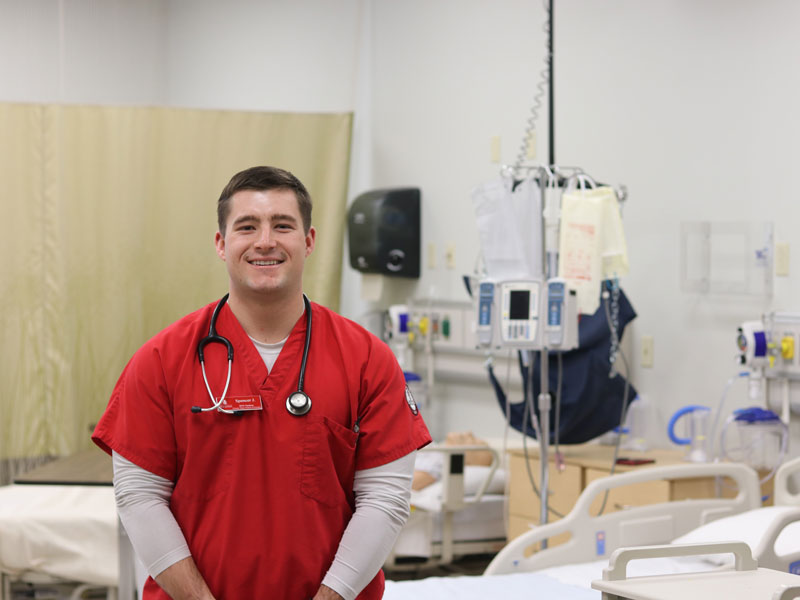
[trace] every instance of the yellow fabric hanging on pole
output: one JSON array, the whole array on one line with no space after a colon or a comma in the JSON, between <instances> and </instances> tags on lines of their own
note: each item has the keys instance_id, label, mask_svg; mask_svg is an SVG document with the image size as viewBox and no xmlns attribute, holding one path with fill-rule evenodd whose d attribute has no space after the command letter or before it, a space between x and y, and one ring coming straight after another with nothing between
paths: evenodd
<instances>
[{"instance_id":1,"label":"yellow fabric hanging on pole","mask_svg":"<svg viewBox=\"0 0 800 600\"><path fill-rule=\"evenodd\" d=\"M0 460L71 453L89 446L89 427L101 414L116 379L131 355L145 340L181 316L220 297L227 289L227 273L215 253L216 199L234 172L263 163L293 171L308 187L314 201L313 222L318 229L317 248L306 266L305 290L312 299L336 309L339 301L352 114L291 114L191 110L149 107L107 107L0 104L0 174L4 183L1 193L5 230L0 242L0 322L4 342L0 348Z\"/></svg>"}]
</instances>

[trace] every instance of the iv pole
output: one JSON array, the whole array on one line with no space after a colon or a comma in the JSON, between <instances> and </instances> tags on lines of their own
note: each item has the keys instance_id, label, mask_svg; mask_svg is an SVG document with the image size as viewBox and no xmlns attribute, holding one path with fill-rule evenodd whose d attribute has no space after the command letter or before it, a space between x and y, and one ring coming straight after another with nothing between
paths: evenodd
<instances>
[{"instance_id":1,"label":"iv pole","mask_svg":"<svg viewBox=\"0 0 800 600\"><path fill-rule=\"evenodd\" d=\"M548 505L550 416L552 408L552 400L549 388L549 352L547 336L543 336L543 343L540 351L540 393L537 398L540 424L539 431L540 463L540 526L548 522L549 509ZM556 0L549 0L547 7L548 18L547 61L548 83L548 142L549 164L547 176L555 179L555 186L560 187L561 183L555 157L555 134L554 69L554 34L553 5ZM528 351L529 364L529 386L530 396L525 400L533 402L533 360L536 353L532 350ZM544 251L542 271L546 279L555 277L558 273L547 272L555 269L556 263L548 260ZM547 538L541 541L541 549L547 548ZM624 189L620 201L624 200Z\"/></svg>"},{"instance_id":2,"label":"iv pole","mask_svg":"<svg viewBox=\"0 0 800 600\"><path fill-rule=\"evenodd\" d=\"M549 456L550 416L552 402L549 391L549 352L545 336L545 342L540 351L540 393L538 397L538 404L540 420L540 525L545 525L548 521ZM549 131L548 138L549 164L552 172L556 174L555 165L554 121L553 40L554 35L553 18L553 6L554 0L550 0L548 4L549 33L548 40L548 103ZM530 352L530 370L531 375L529 388L533 394L533 352ZM543 253L543 271L548 268L549 264ZM541 543L541 549L546 549L548 540L544 539ZM546 273L546 277L556 275L551 273Z\"/></svg>"},{"instance_id":3,"label":"iv pole","mask_svg":"<svg viewBox=\"0 0 800 600\"><path fill-rule=\"evenodd\" d=\"M551 170L555 168L555 150L554 127L554 87L553 74L554 70L553 63L553 39L554 35L553 18L553 4L555 0L550 0L548 4L549 31L548 44L548 103L549 125L549 142L548 146L549 152L549 162Z\"/></svg>"}]
</instances>

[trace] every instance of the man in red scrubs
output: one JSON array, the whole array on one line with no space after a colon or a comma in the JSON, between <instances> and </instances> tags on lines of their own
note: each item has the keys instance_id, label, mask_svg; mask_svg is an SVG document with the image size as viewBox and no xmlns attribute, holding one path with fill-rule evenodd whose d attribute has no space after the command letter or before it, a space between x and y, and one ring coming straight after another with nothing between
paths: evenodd
<instances>
[{"instance_id":1,"label":"man in red scrubs","mask_svg":"<svg viewBox=\"0 0 800 600\"><path fill-rule=\"evenodd\" d=\"M303 184L288 172L270 167L255 167L234 175L218 201L217 253L226 265L230 279L228 301L213 302L178 321L147 342L126 365L92 439L113 456L115 491L119 513L134 546L151 575L145 586L144 599L373 599L382 597L384 582L380 568L406 518L415 451L432 440L389 347L360 326L303 297L302 268L314 248L316 231L311 225L311 200ZM208 335L216 308L215 333L229 340L233 358L219 338L203 347L203 366L198 358L198 345Z\"/></svg>"}]
</instances>

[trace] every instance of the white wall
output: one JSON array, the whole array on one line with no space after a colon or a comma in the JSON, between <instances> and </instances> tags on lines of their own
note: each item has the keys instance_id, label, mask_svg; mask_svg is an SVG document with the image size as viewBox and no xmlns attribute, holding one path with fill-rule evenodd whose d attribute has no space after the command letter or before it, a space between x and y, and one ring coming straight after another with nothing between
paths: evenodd
<instances>
[{"instance_id":1,"label":"white wall","mask_svg":"<svg viewBox=\"0 0 800 600\"><path fill-rule=\"evenodd\" d=\"M166 75L163 62L165 25L164 0L116 1L92 0L0 0L0 102L49 102L138 105L160 104L164 101L163 84Z\"/></svg>"},{"instance_id":2,"label":"white wall","mask_svg":"<svg viewBox=\"0 0 800 600\"><path fill-rule=\"evenodd\" d=\"M319 0L289 1L233 0L223 3L212 0L0 0L0 101L146 105L154 104L215 109L326 112L353 111L361 3L357 0L340 0L335 3Z\"/></svg>"},{"instance_id":3,"label":"white wall","mask_svg":"<svg viewBox=\"0 0 800 600\"><path fill-rule=\"evenodd\" d=\"M238 0L222 2L214 0L167 0L167 59L169 76L166 85L168 102L175 105L208 108L305 112L345 112L353 110L359 31L359 12L361 3L356 0L329 2L322 0L273 0L266 2L254 0Z\"/></svg>"},{"instance_id":4,"label":"white wall","mask_svg":"<svg viewBox=\"0 0 800 600\"><path fill-rule=\"evenodd\" d=\"M686 403L716 405L725 383L734 372L735 334L739 322L758 317L764 309L796 310L800 305L800 278L777 278L773 299L681 293L679 286L680 221L684 220L775 221L776 241L793 242L800 215L792 173L800 157L797 141L800 129L796 99L800 93L798 22L800 5L790 0L637 1L555 0L556 161L561 164L580 165L602 181L627 184L630 198L624 212L632 272L621 281L639 315L631 330L633 383L659 405L665 416ZM472 187L499 172L489 161L489 137L501 135L503 163L514 162L543 57L545 11L539 2L459 0L393 2L376 0L373 10L374 186L419 184L424 194L423 248L433 241L441 254L444 244L456 244L457 270L426 270L414 293L425 296L433 288L441 297L462 298L459 275L472 270L478 241L468 196ZM447 413L454 424L496 429L495 407L482 390L460 389L449 397ZM652 370L639 367L639 340L644 333L655 337L655 362ZM546 113L540 121L539 154L546 161ZM743 385L732 388L730 407L746 404ZM345 306L365 308L352 294ZM792 243L793 268L797 269L797 244Z\"/></svg>"},{"instance_id":5,"label":"white wall","mask_svg":"<svg viewBox=\"0 0 800 600\"><path fill-rule=\"evenodd\" d=\"M423 190L423 248L436 244L437 268L425 269L419 283L391 282L380 303L365 303L359 296L360 275L345 269L342 311L353 318L411 295L464 299L460 276L472 271L479 248L468 194L475 185L497 175L499 166L489 161L490 137L501 136L503 162L514 162L544 57L544 9L538 0L403 0L288 0L219 2L210 0L0 0L0 101L170 105L241 110L356 111L350 197L377 186L416 185ZM800 265L793 234L800 221L792 175L798 156L800 73L799 4L791 0L649 0L556 0L555 30L556 158L560 164L580 165L602 181L627 184L631 196L624 212L632 269L622 283L639 315L630 332L635 386L659 404L665 416L685 403L715 404L731 372L736 326L770 308L789 310L800 308L798 277L777 278L773 299L682 294L679 288L679 227L682 220L774 220L777 241L790 242L794 271ZM499 435L503 421L487 387L448 385L435 390L450 429L471 428L482 435ZM644 333L655 337L655 368L645 370L638 365L639 340ZM546 160L546 111L539 120L539 156ZM455 245L456 269L443 267L444 248Z\"/></svg>"}]
</instances>

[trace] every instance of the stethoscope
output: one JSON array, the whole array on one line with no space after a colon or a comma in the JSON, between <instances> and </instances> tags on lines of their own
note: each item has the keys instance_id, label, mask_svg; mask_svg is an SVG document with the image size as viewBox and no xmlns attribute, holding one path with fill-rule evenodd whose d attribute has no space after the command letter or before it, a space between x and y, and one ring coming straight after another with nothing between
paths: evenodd
<instances>
[{"instance_id":1,"label":"stethoscope","mask_svg":"<svg viewBox=\"0 0 800 600\"><path fill-rule=\"evenodd\" d=\"M213 405L205 408L197 406L191 406L191 412L196 413L210 411L215 409L223 413L239 415L246 411L225 409L221 406L225 400L231 377L233 356L233 347L230 341L216 332L216 324L218 316L228 297L228 293L220 299L213 312L209 327L208 335L198 342L197 352L206 388ZM303 391L304 379L311 337L312 314L310 302L307 297L303 294L306 316L306 333L297 390L288 396L286 403L287 412L295 416L303 416L311 410L311 398ZM219 400L215 400L207 378L204 361L204 348L211 343L221 343L227 348L228 368L226 383Z\"/></svg>"}]
</instances>

